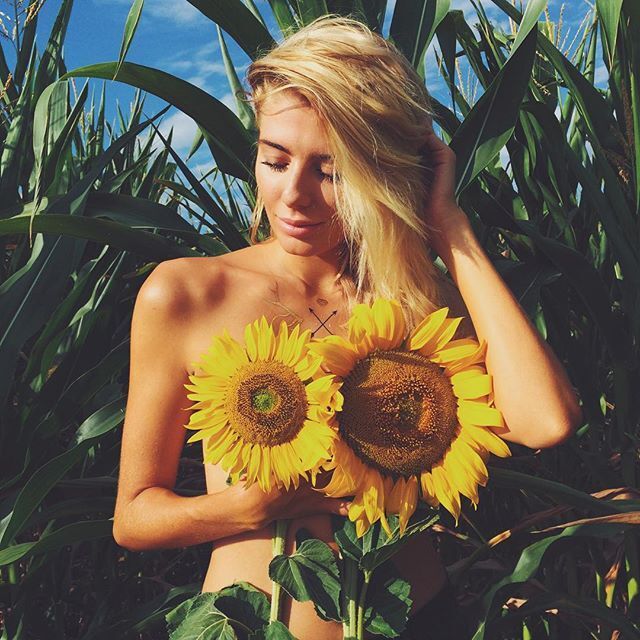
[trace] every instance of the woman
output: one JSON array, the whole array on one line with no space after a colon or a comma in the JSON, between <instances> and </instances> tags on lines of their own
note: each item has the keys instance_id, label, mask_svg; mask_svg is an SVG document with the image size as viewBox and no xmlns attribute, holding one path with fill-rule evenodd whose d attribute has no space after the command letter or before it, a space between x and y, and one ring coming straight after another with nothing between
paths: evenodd
<instances>
[{"instance_id":1,"label":"woman","mask_svg":"<svg viewBox=\"0 0 640 640\"><path fill-rule=\"evenodd\" d=\"M114 528L117 543L133 550L184 546L213 541L213 552L202 590L211 592L241 579L269 592L272 522L289 518L288 551L292 550L296 531L303 526L316 538L332 541L330 514L347 514L345 500L326 498L303 484L298 490L262 492L258 487L226 486L227 473L217 467L206 465L207 495L182 498L173 492L187 422L184 384L212 337L226 329L242 343L244 326L262 315L322 334L346 335L345 324L353 303L384 296L401 301L409 327L442 304L471 320L459 328L457 337L473 335L487 341L487 368L493 376L495 401L508 426L499 433L503 438L535 448L552 446L568 438L580 422L580 408L564 369L530 322L486 256L454 197L455 155L433 132L428 95L418 76L393 46L358 22L346 18L324 17L295 33L248 68L259 131L255 169L258 196L253 218L253 246L218 257L177 259L160 264L142 286L135 305L131 337L131 373ZM419 629L431 629L433 637L463 637L459 629L436 629L436 619L460 617L435 615L453 604L444 569L427 534L422 535L393 560L401 574L412 583L412 637L426 637ZM319 620L310 604L287 601L283 620L297 638L318 640L342 638L342 626ZM454 282L442 277L429 256L429 247L439 254ZM266 241L255 242L257 229L265 213L272 233Z\"/></svg>"}]
</instances>

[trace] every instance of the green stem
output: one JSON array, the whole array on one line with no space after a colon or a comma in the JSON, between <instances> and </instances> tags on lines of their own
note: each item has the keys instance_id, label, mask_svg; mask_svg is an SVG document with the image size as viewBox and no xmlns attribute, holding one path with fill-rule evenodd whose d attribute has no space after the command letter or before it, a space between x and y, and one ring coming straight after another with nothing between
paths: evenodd
<instances>
[{"instance_id":1,"label":"green stem","mask_svg":"<svg viewBox=\"0 0 640 640\"><path fill-rule=\"evenodd\" d=\"M366 604L366 597L372 574L372 571L368 570L364 570L364 581L360 593L358 601L357 618L357 634L356 636L358 640L363 640L364 636L364 615Z\"/></svg>"},{"instance_id":2,"label":"green stem","mask_svg":"<svg viewBox=\"0 0 640 640\"><path fill-rule=\"evenodd\" d=\"M284 553L285 547L286 535L289 521L285 519L275 520L275 525L272 540L272 549L274 557ZM281 594L281 585L272 580L272 592L270 613L269 622L279 621Z\"/></svg>"},{"instance_id":3,"label":"green stem","mask_svg":"<svg viewBox=\"0 0 640 640\"><path fill-rule=\"evenodd\" d=\"M359 577L359 572L358 563L350 558L344 557L344 564L343 601L343 610L346 614L343 624L343 635L345 639L356 640L357 616L357 600Z\"/></svg>"}]
</instances>

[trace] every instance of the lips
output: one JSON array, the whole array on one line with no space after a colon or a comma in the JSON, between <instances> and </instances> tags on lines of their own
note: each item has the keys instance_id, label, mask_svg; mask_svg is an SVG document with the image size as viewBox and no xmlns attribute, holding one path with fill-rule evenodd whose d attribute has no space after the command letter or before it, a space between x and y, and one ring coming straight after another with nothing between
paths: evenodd
<instances>
[{"instance_id":1,"label":"lips","mask_svg":"<svg viewBox=\"0 0 640 640\"><path fill-rule=\"evenodd\" d=\"M300 228L315 226L321 223L315 223L302 220L296 220L280 217L280 219L288 225L293 227Z\"/></svg>"},{"instance_id":2,"label":"lips","mask_svg":"<svg viewBox=\"0 0 640 640\"><path fill-rule=\"evenodd\" d=\"M288 235L295 238L304 238L315 233L316 228L320 227L324 222L312 223L301 220L289 220L291 219L277 217L278 224L283 232Z\"/></svg>"}]
</instances>

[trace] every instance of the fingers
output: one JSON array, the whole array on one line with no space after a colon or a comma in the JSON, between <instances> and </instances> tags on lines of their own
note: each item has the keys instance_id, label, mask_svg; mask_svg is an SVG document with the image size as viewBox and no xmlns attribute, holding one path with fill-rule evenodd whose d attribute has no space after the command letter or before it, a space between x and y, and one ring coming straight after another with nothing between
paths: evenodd
<instances>
[{"instance_id":1,"label":"fingers","mask_svg":"<svg viewBox=\"0 0 640 640\"><path fill-rule=\"evenodd\" d=\"M318 506L321 511L343 516L347 516L350 504L350 501L340 498L330 498L322 495L318 502Z\"/></svg>"}]
</instances>

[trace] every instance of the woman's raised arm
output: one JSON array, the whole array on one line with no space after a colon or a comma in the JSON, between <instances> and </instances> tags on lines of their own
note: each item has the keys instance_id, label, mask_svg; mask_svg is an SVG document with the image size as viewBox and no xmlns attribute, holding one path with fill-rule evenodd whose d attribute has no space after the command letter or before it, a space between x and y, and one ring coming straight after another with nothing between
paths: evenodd
<instances>
[{"instance_id":1,"label":"woman's raised arm","mask_svg":"<svg viewBox=\"0 0 640 640\"><path fill-rule=\"evenodd\" d=\"M494 430L506 439L534 448L551 447L567 439L581 423L582 413L575 393L563 366L532 324L522 308L494 267L476 237L466 215L457 205L454 194L455 172L455 153L431 131L427 137L426 147L433 170L425 219L433 231L431 243L446 265L460 293L479 338L487 342L486 366L493 379L495 404L502 412L507 428Z\"/></svg>"}]
</instances>

